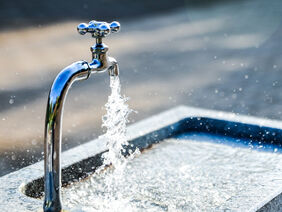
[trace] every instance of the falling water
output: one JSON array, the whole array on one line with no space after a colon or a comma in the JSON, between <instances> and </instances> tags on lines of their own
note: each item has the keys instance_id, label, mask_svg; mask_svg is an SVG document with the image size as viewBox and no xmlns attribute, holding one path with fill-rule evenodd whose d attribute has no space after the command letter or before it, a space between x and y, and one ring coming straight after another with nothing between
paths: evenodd
<instances>
[{"instance_id":1,"label":"falling water","mask_svg":"<svg viewBox=\"0 0 282 212\"><path fill-rule=\"evenodd\" d=\"M102 170L107 165L111 164L112 166L111 174L104 173L105 175L104 183L103 187L104 189L104 193L102 198L106 199L111 202L116 202L119 206L121 202L122 190L120 186L124 178L124 172L127 162L130 157L125 157L123 153L125 153L125 148L128 144L126 133L126 125L128 122L128 116L132 111L126 103L128 99L127 97L121 95L120 90L120 81L118 76L111 76L110 85L111 93L105 106L107 113L102 118L103 123L102 127L106 128L106 133L100 137L107 141L108 152L104 153L103 157L104 161L104 165L99 169ZM131 155L131 156L138 153L136 152ZM108 209L112 210L110 206Z\"/></svg>"},{"instance_id":2,"label":"falling water","mask_svg":"<svg viewBox=\"0 0 282 212\"><path fill-rule=\"evenodd\" d=\"M103 154L104 163L98 170L97 175L90 179L88 183L83 185L83 191L87 192L82 194L81 190L66 198L67 205L72 208L82 204L77 211L113 211L113 208L117 209L121 209L124 211L132 211L132 209L127 206L129 200L124 199L121 186L124 184L124 173L127 162L140 152L137 150L127 157L124 156L125 148L128 144L126 133L126 125L128 122L128 116L132 111L126 103L129 99L126 97L121 95L120 90L120 81L118 76L110 76L110 83L111 93L108 99L108 101L105 105L106 113L102 118L103 123L102 126L106 129L106 133L100 137L102 140L107 142L107 146L109 151ZM82 202L78 197L82 195L88 197ZM110 169L104 172L104 168L110 165Z\"/></svg>"},{"instance_id":3,"label":"falling water","mask_svg":"<svg viewBox=\"0 0 282 212\"><path fill-rule=\"evenodd\" d=\"M111 76L110 81L111 94L108 98L108 101L105 106L107 113L103 116L102 120L103 122L102 127L106 127L106 133L100 137L104 138L107 142L107 146L109 151L103 155L104 159L104 164L106 165L111 163L116 169L120 169L126 162L125 158L123 155L124 148L128 143L126 136L126 125L128 122L128 116L132 111L126 103L128 98L120 94L120 81L118 76Z\"/></svg>"}]
</instances>

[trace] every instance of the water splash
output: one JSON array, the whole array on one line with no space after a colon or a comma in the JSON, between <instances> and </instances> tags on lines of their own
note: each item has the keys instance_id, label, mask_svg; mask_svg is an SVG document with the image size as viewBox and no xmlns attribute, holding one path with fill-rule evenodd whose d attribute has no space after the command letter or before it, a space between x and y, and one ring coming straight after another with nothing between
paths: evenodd
<instances>
[{"instance_id":1,"label":"water splash","mask_svg":"<svg viewBox=\"0 0 282 212\"><path fill-rule=\"evenodd\" d=\"M126 134L126 124L129 122L128 117L132 111L126 103L129 98L121 95L120 89L121 89L120 81L118 76L111 76L110 83L111 93L105 106L107 113L102 118L103 123L102 127L106 128L106 133L100 137L106 140L109 151L103 154L104 163L102 167L98 170L99 174L104 177L104 182L100 183L101 189L98 189L103 192L98 195L100 197L100 201L103 202L101 210L104 211L113 211L113 206L116 210L118 208L124 211L132 211L132 207L128 208L128 202L130 201L123 197L123 188L120 186L123 185L125 171L126 165L129 159L140 152L137 150L129 156L125 157L125 148L129 145ZM105 172L101 171L107 166L111 164L112 165L112 169ZM95 184L98 182L94 180L92 183Z\"/></svg>"},{"instance_id":2,"label":"water splash","mask_svg":"<svg viewBox=\"0 0 282 212\"><path fill-rule=\"evenodd\" d=\"M77 195L68 206L81 206L83 212L101 211L106 212L114 211L133 212L162 212L211 211L249 211L253 206L258 204L265 200L268 195L282 186L281 173L282 175L282 154L260 151L253 149L249 149L244 146L234 146L213 142L217 140L222 142L222 137L213 136L212 139L210 134L200 134L195 139L195 134L189 133L177 138L171 138L163 141L133 160L128 161L122 180L118 181L116 186L120 189L109 200L107 195L103 195L108 191L104 186L106 177L102 175L94 175L89 179L79 184L75 184L72 188L66 191L69 196L73 193ZM238 142L236 139L228 138L228 142ZM104 173L112 174L113 170L111 169Z\"/></svg>"},{"instance_id":3,"label":"water splash","mask_svg":"<svg viewBox=\"0 0 282 212\"><path fill-rule=\"evenodd\" d=\"M111 94L108 98L108 101L105 106L107 113L102 118L103 122L102 127L106 128L106 133L100 137L106 140L109 151L103 155L104 159L104 165L112 164L116 169L122 168L120 167L127 161L123 155L124 151L124 147L128 145L126 134L126 125L129 121L128 120L128 116L132 111L126 103L130 99L120 94L120 81L118 76L111 76L110 81Z\"/></svg>"},{"instance_id":4,"label":"water splash","mask_svg":"<svg viewBox=\"0 0 282 212\"><path fill-rule=\"evenodd\" d=\"M130 197L124 195L125 173L129 161L137 154L139 154L139 149L129 155L125 156L125 150L127 145L129 145L126 134L126 124L129 122L128 117L132 111L126 103L130 99L120 94L121 88L118 76L111 76L110 83L111 93L105 106L107 112L102 118L103 123L102 126L106 129L106 133L99 137L104 141L106 141L109 151L103 154L104 163L97 171L98 174L89 179L88 183L83 184L77 191L76 185L70 189L74 191L65 196L64 202L71 208L74 208L81 205L83 207L78 207L77 211L124 211L132 212L136 210L130 205ZM110 165L112 166L104 172L104 168ZM85 197L83 201L81 201L81 196Z\"/></svg>"}]
</instances>

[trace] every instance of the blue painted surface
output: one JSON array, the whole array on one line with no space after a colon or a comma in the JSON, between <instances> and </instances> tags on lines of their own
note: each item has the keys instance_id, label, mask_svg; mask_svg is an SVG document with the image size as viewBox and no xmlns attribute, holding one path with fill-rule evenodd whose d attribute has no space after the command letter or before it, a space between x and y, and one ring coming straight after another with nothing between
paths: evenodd
<instances>
[{"instance_id":1,"label":"blue painted surface","mask_svg":"<svg viewBox=\"0 0 282 212\"><path fill-rule=\"evenodd\" d=\"M197 132L185 132L187 133L180 134L175 136L176 139L187 140L195 141L200 142L207 142L220 144L224 145L228 145L234 147L246 148L258 151L270 152L282 154L282 149L280 146L261 142L262 141L254 141L249 139L241 138L235 138L227 136L212 134L213 133Z\"/></svg>"},{"instance_id":2,"label":"blue painted surface","mask_svg":"<svg viewBox=\"0 0 282 212\"><path fill-rule=\"evenodd\" d=\"M167 138L175 137L182 138L190 139L202 141L205 137L210 142L223 143L228 145L239 146L249 148L251 147L260 151L282 152L282 129L261 126L253 124L247 124L240 122L235 122L217 119L202 117L188 117L175 123L140 137L131 141L133 145L131 149L139 148L141 150L149 147L154 144L158 143Z\"/></svg>"}]
</instances>

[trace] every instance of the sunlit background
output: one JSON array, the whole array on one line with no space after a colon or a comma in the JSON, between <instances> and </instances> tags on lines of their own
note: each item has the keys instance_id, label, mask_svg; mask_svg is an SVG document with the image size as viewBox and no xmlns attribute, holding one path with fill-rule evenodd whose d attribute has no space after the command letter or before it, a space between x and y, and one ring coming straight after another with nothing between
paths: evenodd
<instances>
[{"instance_id":1,"label":"sunlit background","mask_svg":"<svg viewBox=\"0 0 282 212\"><path fill-rule=\"evenodd\" d=\"M81 36L76 31L76 26L81 22L87 22L91 20L120 21L122 29L119 33L111 35L103 40L110 48L109 53L117 59L120 65L122 93L130 97L128 104L139 113L131 114L131 122L135 122L149 116L181 104L197 107L220 110L275 119L282 119L282 0L276 0L205 0L154 1L148 0L132 1L128 0L66 1L22 1L18 0L6 1L1 0L0 6L0 176L42 159L43 155L43 140L45 112L49 88L59 71L75 61L91 59L90 47L95 41L89 36ZM109 93L109 78L106 74L92 75L89 80L76 83L69 92L65 106L63 128L63 150L70 148L98 137L104 131L101 127L101 117L106 112L103 108Z\"/></svg>"}]
</instances>

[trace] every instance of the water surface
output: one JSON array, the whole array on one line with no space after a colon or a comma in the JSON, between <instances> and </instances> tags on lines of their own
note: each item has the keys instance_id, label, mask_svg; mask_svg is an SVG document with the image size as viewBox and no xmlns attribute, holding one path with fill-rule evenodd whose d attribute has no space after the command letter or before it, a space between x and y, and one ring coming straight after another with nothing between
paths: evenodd
<instances>
[{"instance_id":1,"label":"water surface","mask_svg":"<svg viewBox=\"0 0 282 212\"><path fill-rule=\"evenodd\" d=\"M279 150L268 148L264 152L261 144L251 148L251 144L245 145L238 145L238 140L203 134L192 135L188 134L165 140L126 163L123 173L115 172L113 168L93 176L82 183L73 185L69 188L63 190L63 202L70 208L77 208L81 211L246 211L269 196L276 190L282 187L282 155ZM224 139L226 144L220 144ZM112 185L108 185L110 178Z\"/></svg>"}]
</instances>

